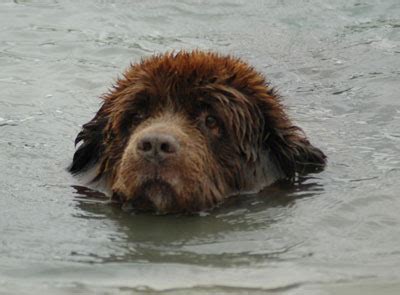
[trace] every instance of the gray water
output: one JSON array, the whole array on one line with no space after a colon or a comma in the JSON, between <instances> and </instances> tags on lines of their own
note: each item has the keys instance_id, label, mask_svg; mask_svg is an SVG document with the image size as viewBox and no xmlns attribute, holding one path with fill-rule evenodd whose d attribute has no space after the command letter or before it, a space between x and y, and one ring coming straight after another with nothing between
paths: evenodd
<instances>
[{"instance_id":1,"label":"gray water","mask_svg":"<svg viewBox=\"0 0 400 295\"><path fill-rule=\"evenodd\" d=\"M400 294L400 99L400 1L351 0L189 1L77 1L1 0L0 8L0 294L68 294L72 293L125 294ZM82 124L92 118L101 102L97 99L129 64L151 54L182 48L209 49L242 57L264 73L280 92L294 121L304 129L313 143L327 153L330 163L324 173L308 176L298 186L269 188L260 194L236 198L211 213L185 217L173 216L129 215L107 205L101 195L84 187L66 172L74 150L73 141Z\"/></svg>"}]
</instances>

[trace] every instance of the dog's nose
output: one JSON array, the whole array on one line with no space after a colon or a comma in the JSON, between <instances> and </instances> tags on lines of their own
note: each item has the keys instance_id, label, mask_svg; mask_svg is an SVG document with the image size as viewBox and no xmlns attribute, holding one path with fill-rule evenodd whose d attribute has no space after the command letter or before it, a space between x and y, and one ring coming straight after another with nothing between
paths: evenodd
<instances>
[{"instance_id":1,"label":"dog's nose","mask_svg":"<svg viewBox=\"0 0 400 295\"><path fill-rule=\"evenodd\" d=\"M164 160L169 157L175 156L179 149L179 144L176 138L172 135L156 133L147 134L140 138L137 145L137 151L146 159L150 161L160 162Z\"/></svg>"}]
</instances>

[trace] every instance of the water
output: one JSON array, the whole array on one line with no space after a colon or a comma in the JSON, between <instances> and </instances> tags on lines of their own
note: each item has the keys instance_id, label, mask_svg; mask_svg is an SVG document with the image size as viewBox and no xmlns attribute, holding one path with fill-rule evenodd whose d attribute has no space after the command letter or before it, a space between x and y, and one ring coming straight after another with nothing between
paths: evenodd
<instances>
[{"instance_id":1,"label":"water","mask_svg":"<svg viewBox=\"0 0 400 295\"><path fill-rule=\"evenodd\" d=\"M76 1L2 0L0 6L0 294L69 294L73 292L105 294L211 294L400 294L400 289L400 130L400 4L398 0L375 1L371 0L307 1L288 0L262 1ZM258 196L248 196L233 200L208 215L187 217L138 215L131 216L105 204L104 198L82 187L66 171L74 150L73 141L82 124L88 121L101 104L97 98L130 63L150 54L181 48L210 49L242 57L264 73L284 96L290 114L305 130L313 143L327 153L330 163L323 173L309 176L297 187L271 187Z\"/></svg>"}]
</instances>

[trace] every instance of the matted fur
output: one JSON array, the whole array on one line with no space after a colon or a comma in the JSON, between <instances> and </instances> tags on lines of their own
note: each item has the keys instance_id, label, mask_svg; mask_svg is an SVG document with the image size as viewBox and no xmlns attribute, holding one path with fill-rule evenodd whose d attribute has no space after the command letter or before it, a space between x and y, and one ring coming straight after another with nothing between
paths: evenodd
<instances>
[{"instance_id":1,"label":"matted fur","mask_svg":"<svg viewBox=\"0 0 400 295\"><path fill-rule=\"evenodd\" d=\"M256 191L280 179L294 180L298 174L321 171L325 165L326 157L319 149L311 145L300 128L294 125L286 114L278 95L261 74L240 59L209 52L196 51L182 52L152 56L130 67L103 98L103 104L93 119L84 125L75 142L81 143L74 155L72 164L69 169L74 174L87 172L91 169L96 169L93 181L102 181L112 192L113 199L134 210L154 211L159 213L192 212L211 208L230 195L248 191ZM167 142L165 159L143 157L143 139L150 135Z\"/></svg>"}]
</instances>

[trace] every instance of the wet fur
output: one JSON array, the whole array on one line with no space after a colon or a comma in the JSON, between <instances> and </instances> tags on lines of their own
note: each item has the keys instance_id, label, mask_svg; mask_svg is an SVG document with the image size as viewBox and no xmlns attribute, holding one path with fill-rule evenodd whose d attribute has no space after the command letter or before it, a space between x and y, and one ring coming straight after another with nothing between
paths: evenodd
<instances>
[{"instance_id":1,"label":"wet fur","mask_svg":"<svg viewBox=\"0 0 400 295\"><path fill-rule=\"evenodd\" d=\"M156 126L164 125L165 131L176 136L185 147L185 155L161 170L162 174L160 187L166 188L165 179L175 179L174 171L185 171L178 176L179 180L171 190L172 201L166 205L158 199L154 201L151 210L167 213L174 212L193 212L213 207L229 195L241 192L258 190L280 179L295 180L296 175L320 171L325 167L326 158L322 151L310 144L302 130L293 124L286 114L279 96L261 74L239 59L208 52L195 51L191 52L182 52L153 56L131 66L103 98L103 104L93 119L84 125L75 142L79 146L75 153L69 170L74 174L86 172L96 166L95 182L101 180L112 190L114 198L124 204L136 198L136 208L140 207L137 202L143 194L138 192L151 185L155 175L135 153L136 139L141 132L147 132ZM203 130L199 121L203 113L213 113L220 121L221 127L216 134L209 134ZM148 195L158 195L157 188Z\"/></svg>"}]
</instances>

